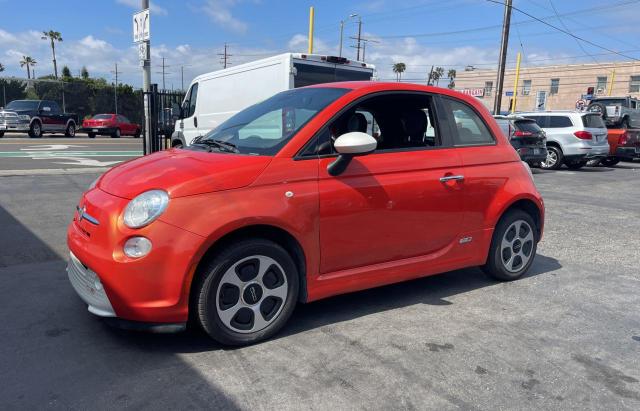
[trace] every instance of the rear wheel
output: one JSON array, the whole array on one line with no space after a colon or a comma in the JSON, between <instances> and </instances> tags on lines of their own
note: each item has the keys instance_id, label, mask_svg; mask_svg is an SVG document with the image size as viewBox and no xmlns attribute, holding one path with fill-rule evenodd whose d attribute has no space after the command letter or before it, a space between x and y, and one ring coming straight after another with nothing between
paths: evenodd
<instances>
[{"instance_id":1,"label":"rear wheel","mask_svg":"<svg viewBox=\"0 0 640 411\"><path fill-rule=\"evenodd\" d=\"M530 267L536 254L537 246L537 232L535 223L529 214L519 209L508 211L502 218L495 229L486 264L482 268L485 273L494 278L503 281L511 281L520 278Z\"/></svg>"},{"instance_id":2,"label":"rear wheel","mask_svg":"<svg viewBox=\"0 0 640 411\"><path fill-rule=\"evenodd\" d=\"M601 164L607 167L611 167L614 166L619 163L620 160L618 158L614 157L608 157L606 158L601 160L600 163Z\"/></svg>"},{"instance_id":3,"label":"rear wheel","mask_svg":"<svg viewBox=\"0 0 640 411\"><path fill-rule=\"evenodd\" d=\"M620 125L620 128L623 129L629 129L630 127L629 119L628 117L624 117Z\"/></svg>"},{"instance_id":4,"label":"rear wheel","mask_svg":"<svg viewBox=\"0 0 640 411\"><path fill-rule=\"evenodd\" d=\"M96 136L96 134L92 133L88 133L88 137L91 138L95 138Z\"/></svg>"},{"instance_id":5,"label":"rear wheel","mask_svg":"<svg viewBox=\"0 0 640 411\"><path fill-rule=\"evenodd\" d=\"M0 131L0 138L3 138L5 133L4 131Z\"/></svg>"},{"instance_id":6,"label":"rear wheel","mask_svg":"<svg viewBox=\"0 0 640 411\"><path fill-rule=\"evenodd\" d=\"M141 130L140 129L136 129L135 133L134 134L134 138L140 138L141 134Z\"/></svg>"},{"instance_id":7,"label":"rear wheel","mask_svg":"<svg viewBox=\"0 0 640 411\"><path fill-rule=\"evenodd\" d=\"M112 135L111 137L114 138L120 138L121 136L121 132L119 128L116 128L116 129Z\"/></svg>"},{"instance_id":8,"label":"rear wheel","mask_svg":"<svg viewBox=\"0 0 640 411\"><path fill-rule=\"evenodd\" d=\"M76 127L74 123L69 123L65 131L65 136L68 137L75 137L76 131Z\"/></svg>"},{"instance_id":9,"label":"rear wheel","mask_svg":"<svg viewBox=\"0 0 640 411\"><path fill-rule=\"evenodd\" d=\"M29 132L29 137L34 138L41 138L43 134L42 127L41 123L40 122L36 120L37 121L33 121L30 127Z\"/></svg>"},{"instance_id":10,"label":"rear wheel","mask_svg":"<svg viewBox=\"0 0 640 411\"><path fill-rule=\"evenodd\" d=\"M224 344L235 345L244 345L254 343L268 338L277 332L288 320L297 302L299 280L296 265L287 251L276 243L261 239L242 240L226 248L204 268L194 286L194 304L200 323L205 331L214 339Z\"/></svg>"},{"instance_id":11,"label":"rear wheel","mask_svg":"<svg viewBox=\"0 0 640 411\"><path fill-rule=\"evenodd\" d=\"M542 169L548 169L555 170L559 169L562 165L563 159L563 155L562 151L559 147L553 146L547 146L547 158L541 164Z\"/></svg>"}]
</instances>

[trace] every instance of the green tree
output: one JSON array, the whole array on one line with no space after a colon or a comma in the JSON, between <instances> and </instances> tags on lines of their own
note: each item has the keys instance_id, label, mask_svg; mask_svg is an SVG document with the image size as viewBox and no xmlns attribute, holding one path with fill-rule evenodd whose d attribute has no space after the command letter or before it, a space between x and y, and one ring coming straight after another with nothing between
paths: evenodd
<instances>
[{"instance_id":1,"label":"green tree","mask_svg":"<svg viewBox=\"0 0 640 411\"><path fill-rule=\"evenodd\" d=\"M50 44L52 51L54 71L54 75L56 79L58 78L57 65L56 57L55 52L55 42L62 42L63 40L60 32L51 30L47 31L42 31L43 35L42 35L41 39L46 40L50 40Z\"/></svg>"},{"instance_id":2,"label":"green tree","mask_svg":"<svg viewBox=\"0 0 640 411\"><path fill-rule=\"evenodd\" d=\"M401 63L397 63L393 64L393 71L396 75L397 80L398 82L401 80L402 74L406 69L406 65L407 64L399 62Z\"/></svg>"},{"instance_id":3,"label":"green tree","mask_svg":"<svg viewBox=\"0 0 640 411\"><path fill-rule=\"evenodd\" d=\"M6 69L5 68L2 64L1 62L0 65L0 72L2 72Z\"/></svg>"},{"instance_id":4,"label":"green tree","mask_svg":"<svg viewBox=\"0 0 640 411\"><path fill-rule=\"evenodd\" d=\"M0 88L2 92L2 106L6 106L6 104L14 100L24 99L26 95L26 83L22 81L18 80L12 80L0 79Z\"/></svg>"},{"instance_id":5,"label":"green tree","mask_svg":"<svg viewBox=\"0 0 640 411\"><path fill-rule=\"evenodd\" d=\"M449 89L454 89L455 87L455 80L457 73L458 72L454 69L450 69L448 72L449 83L448 86Z\"/></svg>"},{"instance_id":6,"label":"green tree","mask_svg":"<svg viewBox=\"0 0 640 411\"><path fill-rule=\"evenodd\" d=\"M62 69L62 77L66 79L69 78L73 77L72 76L71 72L68 66L64 65Z\"/></svg>"},{"instance_id":7,"label":"green tree","mask_svg":"<svg viewBox=\"0 0 640 411\"><path fill-rule=\"evenodd\" d=\"M82 79L87 80L88 80L90 76L88 71L86 67L84 66L83 66L80 74Z\"/></svg>"},{"instance_id":8,"label":"green tree","mask_svg":"<svg viewBox=\"0 0 640 411\"><path fill-rule=\"evenodd\" d=\"M31 67L37 64L36 60L29 56L23 56L22 60L20 62L20 66L22 67L26 66L28 75L28 79L31 79L31 74L30 67Z\"/></svg>"},{"instance_id":9,"label":"green tree","mask_svg":"<svg viewBox=\"0 0 640 411\"><path fill-rule=\"evenodd\" d=\"M441 67L436 67L430 74L429 80L429 84L432 84L439 85L439 81L444 75L444 69Z\"/></svg>"}]
</instances>

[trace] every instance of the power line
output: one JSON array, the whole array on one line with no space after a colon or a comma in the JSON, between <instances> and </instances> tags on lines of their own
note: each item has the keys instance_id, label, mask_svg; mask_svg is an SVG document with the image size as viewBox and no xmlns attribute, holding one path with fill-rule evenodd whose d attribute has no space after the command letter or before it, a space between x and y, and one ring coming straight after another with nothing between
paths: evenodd
<instances>
[{"instance_id":1,"label":"power line","mask_svg":"<svg viewBox=\"0 0 640 411\"><path fill-rule=\"evenodd\" d=\"M640 61L640 59L635 58L616 51L608 48L576 35L568 31L551 24L522 10L516 7L510 6L515 10L535 20L556 30L593 46L610 52L626 58L631 60ZM497 0L485 0L488 2L504 5L505 4Z\"/></svg>"}]
</instances>

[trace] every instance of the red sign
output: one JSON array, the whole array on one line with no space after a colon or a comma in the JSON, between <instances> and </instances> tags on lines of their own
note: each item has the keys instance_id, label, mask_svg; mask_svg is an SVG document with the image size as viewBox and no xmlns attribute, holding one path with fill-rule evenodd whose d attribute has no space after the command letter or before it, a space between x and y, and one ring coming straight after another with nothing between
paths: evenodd
<instances>
[{"instance_id":1,"label":"red sign","mask_svg":"<svg viewBox=\"0 0 640 411\"><path fill-rule=\"evenodd\" d=\"M475 88L473 89L465 89L459 90L461 93L472 96L477 97L483 97L484 95L484 88Z\"/></svg>"}]
</instances>

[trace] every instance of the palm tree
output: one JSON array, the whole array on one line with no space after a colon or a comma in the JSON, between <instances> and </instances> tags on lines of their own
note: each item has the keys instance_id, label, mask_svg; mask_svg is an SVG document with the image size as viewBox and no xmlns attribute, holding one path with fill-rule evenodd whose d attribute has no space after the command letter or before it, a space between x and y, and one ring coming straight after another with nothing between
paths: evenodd
<instances>
[{"instance_id":1,"label":"palm tree","mask_svg":"<svg viewBox=\"0 0 640 411\"><path fill-rule=\"evenodd\" d=\"M406 69L406 64L404 63L396 63L394 64L393 65L393 72L396 73L397 81L399 82L401 79L402 74Z\"/></svg>"},{"instance_id":2,"label":"palm tree","mask_svg":"<svg viewBox=\"0 0 640 411\"><path fill-rule=\"evenodd\" d=\"M22 67L26 66L27 67L28 79L31 79L31 74L30 67L36 65L37 61L31 57L29 56L23 56L22 60L20 62L20 66Z\"/></svg>"},{"instance_id":3,"label":"palm tree","mask_svg":"<svg viewBox=\"0 0 640 411\"><path fill-rule=\"evenodd\" d=\"M2 64L1 62L0 65L0 72L2 72L6 69L5 68Z\"/></svg>"},{"instance_id":4,"label":"palm tree","mask_svg":"<svg viewBox=\"0 0 640 411\"><path fill-rule=\"evenodd\" d=\"M56 57L55 52L55 41L62 42L63 40L61 36L61 33L56 31L51 30L47 32L43 30L43 35L41 38L44 40L50 40L50 43L52 51L53 58L54 74L56 79L58 78L57 67Z\"/></svg>"},{"instance_id":5,"label":"palm tree","mask_svg":"<svg viewBox=\"0 0 640 411\"><path fill-rule=\"evenodd\" d=\"M454 69L450 69L448 72L448 77L450 81L448 87L448 88L452 89L455 88L455 80L457 73L458 72Z\"/></svg>"}]
</instances>

